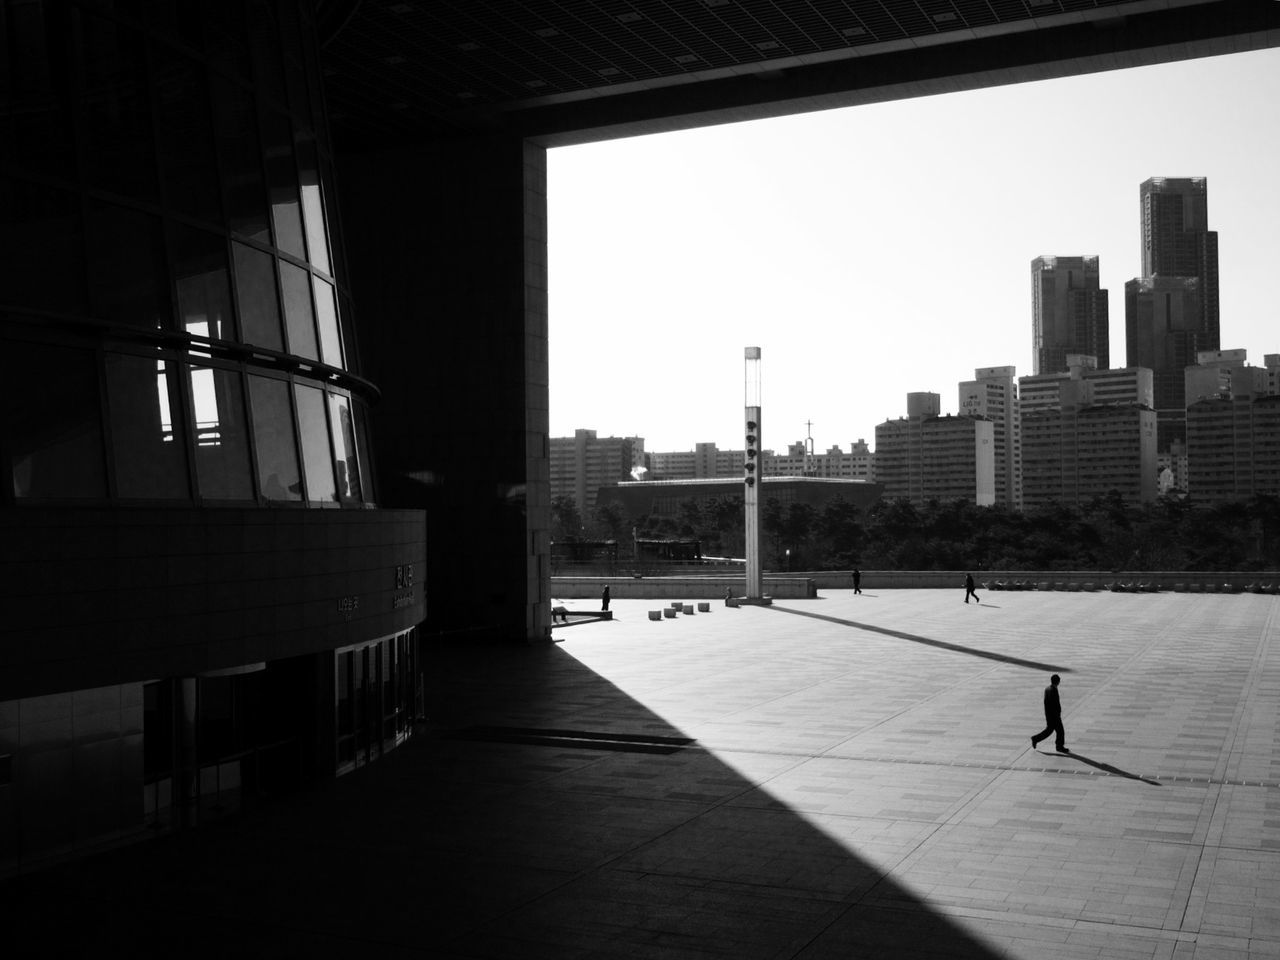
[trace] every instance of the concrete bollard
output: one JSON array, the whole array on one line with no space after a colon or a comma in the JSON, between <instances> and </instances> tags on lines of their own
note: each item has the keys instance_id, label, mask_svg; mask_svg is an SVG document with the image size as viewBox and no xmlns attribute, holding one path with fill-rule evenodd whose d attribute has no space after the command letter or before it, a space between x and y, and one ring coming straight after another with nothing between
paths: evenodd
<instances>
[{"instance_id":1,"label":"concrete bollard","mask_svg":"<svg viewBox=\"0 0 1280 960\"><path fill-rule=\"evenodd\" d=\"M652 621L660 621L662 618L662 612L659 610L649 610L648 613L648 619Z\"/></svg>"},{"instance_id":2,"label":"concrete bollard","mask_svg":"<svg viewBox=\"0 0 1280 960\"><path fill-rule=\"evenodd\" d=\"M695 609L692 604L683 604L683 613L687 615L695 615Z\"/></svg>"},{"instance_id":3,"label":"concrete bollard","mask_svg":"<svg viewBox=\"0 0 1280 960\"><path fill-rule=\"evenodd\" d=\"M697 610L700 612L711 612L711 606L710 602L697 602Z\"/></svg>"},{"instance_id":4,"label":"concrete bollard","mask_svg":"<svg viewBox=\"0 0 1280 960\"><path fill-rule=\"evenodd\" d=\"M669 607L662 611L664 617L669 618L674 618L678 612L675 608Z\"/></svg>"}]
</instances>

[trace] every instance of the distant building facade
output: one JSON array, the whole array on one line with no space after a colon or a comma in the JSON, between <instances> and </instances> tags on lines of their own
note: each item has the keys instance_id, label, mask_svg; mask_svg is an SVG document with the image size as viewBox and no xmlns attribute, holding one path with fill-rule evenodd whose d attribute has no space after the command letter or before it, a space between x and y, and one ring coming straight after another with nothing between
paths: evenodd
<instances>
[{"instance_id":1,"label":"distant building facade","mask_svg":"<svg viewBox=\"0 0 1280 960\"><path fill-rule=\"evenodd\" d=\"M698 442L692 451L651 452L644 455L648 471L642 479L651 480L681 480L740 476L745 455L744 450L720 450L713 442Z\"/></svg>"},{"instance_id":2,"label":"distant building facade","mask_svg":"<svg viewBox=\"0 0 1280 960\"><path fill-rule=\"evenodd\" d=\"M824 453L810 453L805 442L801 441L789 445L787 453L782 455L767 451L761 456L763 476L810 476L822 478L868 480L873 480L873 454L864 439L860 438L857 442L851 444L848 452L844 452L837 446L832 446Z\"/></svg>"},{"instance_id":3,"label":"distant building facade","mask_svg":"<svg viewBox=\"0 0 1280 960\"><path fill-rule=\"evenodd\" d=\"M947 500L964 499L986 507L995 503L994 425L990 420L964 416L940 416L939 394L922 392L907 394L908 416L876 425L876 475L885 497L907 499L917 505L931 499Z\"/></svg>"},{"instance_id":4,"label":"distant building facade","mask_svg":"<svg viewBox=\"0 0 1280 960\"><path fill-rule=\"evenodd\" d=\"M550 438L550 485L552 497L569 496L573 498L583 516L596 505L596 493L602 485L632 479L638 469L644 466L643 437L612 437L598 438L595 430L577 429L573 438Z\"/></svg>"},{"instance_id":5,"label":"distant building facade","mask_svg":"<svg viewBox=\"0 0 1280 960\"><path fill-rule=\"evenodd\" d=\"M1116 491L1129 502L1146 502L1156 498L1159 478L1156 456L1156 413L1150 408L1151 372L1144 370L1096 370L1093 357L1073 356L1068 373L1020 378L1023 506L1031 509L1057 502L1075 506Z\"/></svg>"},{"instance_id":6,"label":"distant building facade","mask_svg":"<svg viewBox=\"0 0 1280 960\"><path fill-rule=\"evenodd\" d=\"M1087 354L1097 357L1101 367L1109 367L1109 322L1108 291L1099 287L1099 258L1095 256L1040 256L1032 261L1033 346L1034 374L1055 373L1066 369L1066 357L1070 354Z\"/></svg>"},{"instance_id":7,"label":"distant building facade","mask_svg":"<svg viewBox=\"0 0 1280 960\"><path fill-rule=\"evenodd\" d=\"M1275 388L1280 356L1267 355L1268 368L1248 366L1246 350L1204 351L1197 358L1199 362L1185 371L1187 403L1186 415L1188 475L1186 492L1200 502L1220 502L1246 499L1259 494L1280 495L1280 399Z\"/></svg>"},{"instance_id":8,"label":"distant building facade","mask_svg":"<svg viewBox=\"0 0 1280 960\"><path fill-rule=\"evenodd\" d=\"M678 517L683 503L692 500L701 504L714 500L742 496L743 482L740 477L674 481L634 481L622 482L600 490L598 496L619 501L628 516ZM763 501L776 500L783 508L793 503L804 503L819 509L838 497L865 512L875 505L882 495L882 486L873 482L804 477L762 477L760 494Z\"/></svg>"},{"instance_id":9,"label":"distant building facade","mask_svg":"<svg viewBox=\"0 0 1280 960\"><path fill-rule=\"evenodd\" d=\"M1014 366L976 368L974 380L961 382L958 387L960 416L983 418L991 421L993 425L995 503L1015 509L1021 509L1021 441L1018 392Z\"/></svg>"}]
</instances>

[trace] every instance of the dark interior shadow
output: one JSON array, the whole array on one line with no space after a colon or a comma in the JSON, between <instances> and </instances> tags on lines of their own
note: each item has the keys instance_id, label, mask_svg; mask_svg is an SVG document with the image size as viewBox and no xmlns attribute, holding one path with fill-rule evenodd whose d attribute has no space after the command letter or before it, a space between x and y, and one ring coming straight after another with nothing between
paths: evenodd
<instances>
[{"instance_id":1,"label":"dark interior shadow","mask_svg":"<svg viewBox=\"0 0 1280 960\"><path fill-rule=\"evenodd\" d=\"M1028 660L977 648L920 636L875 625L774 605L770 605L762 609L821 620L926 645L1018 666L1044 671L1060 673L1071 673L1070 668L1042 662Z\"/></svg>"},{"instance_id":2,"label":"dark interior shadow","mask_svg":"<svg viewBox=\"0 0 1280 960\"><path fill-rule=\"evenodd\" d=\"M995 960L990 948L862 857L846 848L559 646L430 648L428 726L378 762L208 825L0 883L5 907L39 935L43 956L88 955L114 943L136 945L139 933L183 957L260 956L457 958L651 956L655 946L686 957L730 955L736 942L739 956L870 956L925 960L945 944L947 956ZM671 749L641 754L618 747L647 742ZM769 857L760 857L761 838L767 838Z\"/></svg>"},{"instance_id":3,"label":"dark interior shadow","mask_svg":"<svg viewBox=\"0 0 1280 960\"><path fill-rule=\"evenodd\" d=\"M1139 781L1156 787L1163 786L1160 782L1120 769L1112 765L1097 761L1073 751L1068 754L1055 754L1065 759L1077 760L1089 766L1110 774Z\"/></svg>"}]
</instances>

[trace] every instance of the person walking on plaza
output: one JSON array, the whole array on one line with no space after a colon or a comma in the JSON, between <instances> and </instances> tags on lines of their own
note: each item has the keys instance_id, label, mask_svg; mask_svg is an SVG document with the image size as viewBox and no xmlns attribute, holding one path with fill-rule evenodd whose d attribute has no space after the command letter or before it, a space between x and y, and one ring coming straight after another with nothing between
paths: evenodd
<instances>
[{"instance_id":1,"label":"person walking on plaza","mask_svg":"<svg viewBox=\"0 0 1280 960\"><path fill-rule=\"evenodd\" d=\"M1065 745L1065 733L1061 717L1061 707L1058 690L1060 679L1059 675L1055 674L1051 676L1050 685L1044 690L1044 709L1046 721L1046 728L1030 738L1034 749L1041 740L1047 739L1051 734L1055 734L1055 744L1057 752L1066 753L1070 752Z\"/></svg>"},{"instance_id":2,"label":"person walking on plaza","mask_svg":"<svg viewBox=\"0 0 1280 960\"><path fill-rule=\"evenodd\" d=\"M610 600L610 589L607 584L602 590L601 599L601 611L608 611Z\"/></svg>"},{"instance_id":3,"label":"person walking on plaza","mask_svg":"<svg viewBox=\"0 0 1280 960\"><path fill-rule=\"evenodd\" d=\"M855 567L852 574L853 582L853 586L855 594L861 594L860 584L861 578L861 574L859 569Z\"/></svg>"},{"instance_id":4,"label":"person walking on plaza","mask_svg":"<svg viewBox=\"0 0 1280 960\"><path fill-rule=\"evenodd\" d=\"M969 603L969 596L972 595L975 603L981 603L975 591L975 581L970 573L966 573L965 582L966 591L964 603Z\"/></svg>"}]
</instances>

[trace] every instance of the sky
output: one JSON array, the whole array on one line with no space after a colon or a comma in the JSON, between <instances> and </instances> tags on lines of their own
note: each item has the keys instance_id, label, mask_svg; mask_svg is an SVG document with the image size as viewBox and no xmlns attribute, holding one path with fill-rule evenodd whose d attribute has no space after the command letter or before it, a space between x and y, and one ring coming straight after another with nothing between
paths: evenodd
<instances>
[{"instance_id":1,"label":"sky","mask_svg":"<svg viewBox=\"0 0 1280 960\"><path fill-rule=\"evenodd\" d=\"M1222 349L1245 348L1256 366L1280 345L1280 49L553 149L548 155L550 435L571 437L575 429L644 438L646 451L691 450L697 441L741 449L745 346L761 347L762 446L780 452L811 434L818 453L863 438L874 447L875 424L905 415L907 392L938 392L943 413L957 413L957 386L979 367L1014 365L1018 376L1032 374L1030 262L1039 255L1099 255L1102 286L1109 290L1111 366L1125 366L1124 282L1140 274L1139 183L1151 177L1207 177L1209 227L1219 233Z\"/></svg>"}]
</instances>

